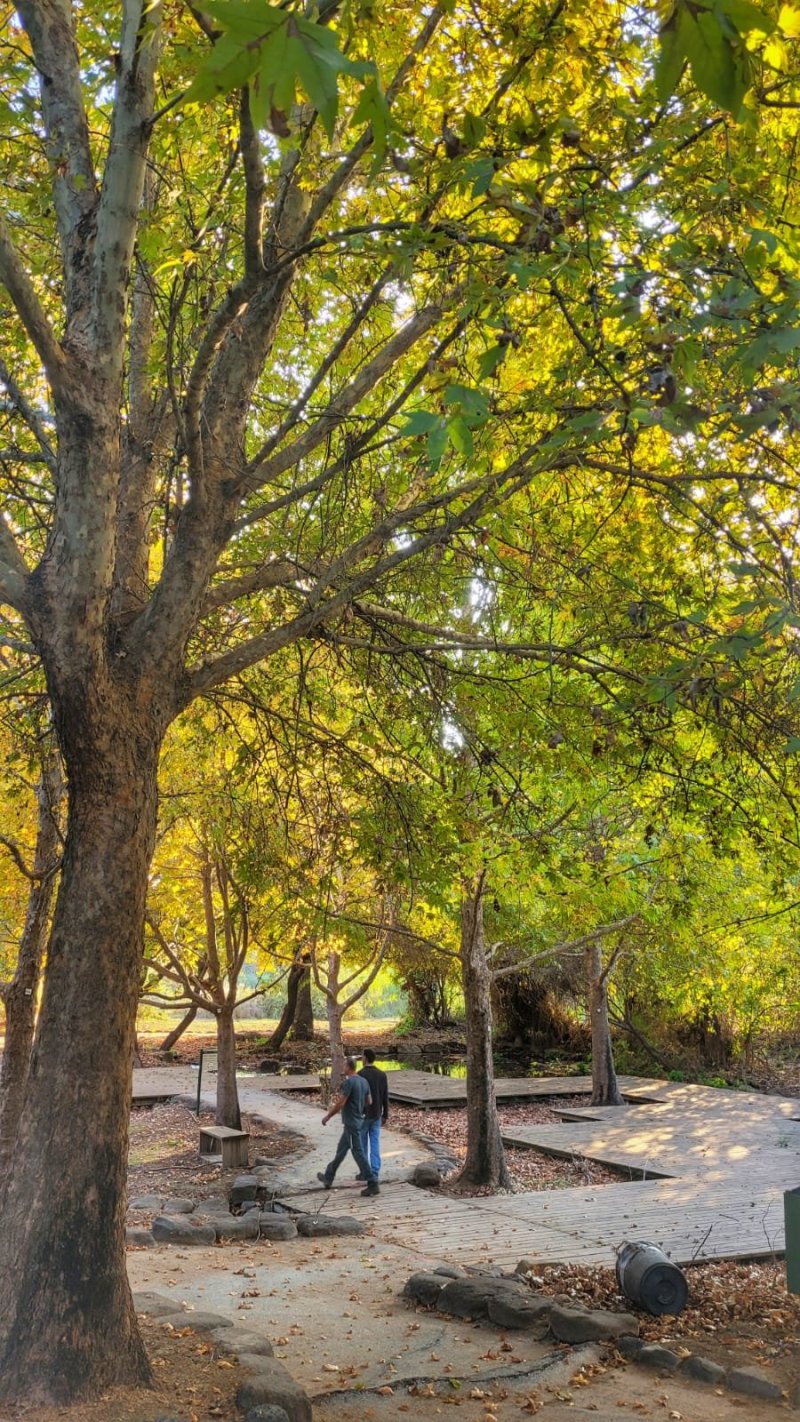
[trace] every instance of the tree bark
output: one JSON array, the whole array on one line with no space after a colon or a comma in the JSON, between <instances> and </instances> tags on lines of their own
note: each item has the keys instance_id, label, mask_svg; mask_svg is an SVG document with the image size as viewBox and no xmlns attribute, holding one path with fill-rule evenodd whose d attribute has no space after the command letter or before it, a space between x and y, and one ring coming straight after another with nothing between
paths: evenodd
<instances>
[{"instance_id":1,"label":"tree bark","mask_svg":"<svg viewBox=\"0 0 800 1422\"><path fill-rule=\"evenodd\" d=\"M290 1035L292 1041L312 1041L314 1034L314 1020L311 990L311 968L308 960L304 960L303 971L298 984L297 1003Z\"/></svg>"},{"instance_id":2,"label":"tree bark","mask_svg":"<svg viewBox=\"0 0 800 1422\"><path fill-rule=\"evenodd\" d=\"M237 1130L241 1129L241 1116L236 1075L236 1048L233 1004L217 1011L217 1036L218 1066L215 1121L219 1125L227 1126Z\"/></svg>"},{"instance_id":3,"label":"tree bark","mask_svg":"<svg viewBox=\"0 0 800 1422\"><path fill-rule=\"evenodd\" d=\"M494 1187L510 1188L511 1184L502 1141L495 1094L492 1041L491 975L487 958L483 919L484 878L482 874L467 886L461 909L461 964L465 1011L467 1059L467 1156L455 1185L462 1187L489 1185Z\"/></svg>"},{"instance_id":4,"label":"tree bark","mask_svg":"<svg viewBox=\"0 0 800 1422\"><path fill-rule=\"evenodd\" d=\"M600 939L594 939L585 950L592 1046L592 1078L593 1082L592 1105L622 1105L622 1100L617 1081L608 1014L607 982L603 969L602 949Z\"/></svg>"},{"instance_id":5,"label":"tree bark","mask_svg":"<svg viewBox=\"0 0 800 1422\"><path fill-rule=\"evenodd\" d=\"M147 874L154 844L157 803L156 773L161 728L119 696L65 733L69 786L67 830L61 879L49 943L43 996L31 1058L25 1110L17 1134L17 1147L0 1202L0 1401L73 1401L98 1395L108 1386L146 1384L152 1378L135 1318L125 1265L124 1232L128 1130L135 1021L139 993Z\"/></svg>"},{"instance_id":6,"label":"tree bark","mask_svg":"<svg viewBox=\"0 0 800 1422\"><path fill-rule=\"evenodd\" d=\"M196 1017L198 1009L196 1005L192 1004L188 1009L181 1021L176 1025L163 1041L158 1048L159 1053L166 1053L172 1050L172 1049Z\"/></svg>"},{"instance_id":7,"label":"tree bark","mask_svg":"<svg viewBox=\"0 0 800 1422\"><path fill-rule=\"evenodd\" d=\"M290 967L287 982L287 999L275 1030L265 1042L262 1049L268 1052L274 1051L281 1047L295 1019L297 1007L300 981L306 971L303 964L295 962Z\"/></svg>"},{"instance_id":8,"label":"tree bark","mask_svg":"<svg viewBox=\"0 0 800 1422\"><path fill-rule=\"evenodd\" d=\"M0 1194L13 1156L18 1126L23 1110L33 1040L37 993L44 947L56 876L59 849L58 806L64 789L58 752L51 746L44 759L37 794L38 807L36 844L32 869L35 877L32 881L14 976L2 992L5 1014L5 1038L0 1077Z\"/></svg>"}]
</instances>

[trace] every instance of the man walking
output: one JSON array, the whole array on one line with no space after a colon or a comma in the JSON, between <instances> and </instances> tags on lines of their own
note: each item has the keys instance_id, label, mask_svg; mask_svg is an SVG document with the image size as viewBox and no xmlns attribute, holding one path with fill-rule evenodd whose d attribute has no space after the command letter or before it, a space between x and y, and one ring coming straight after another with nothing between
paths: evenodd
<instances>
[{"instance_id":1,"label":"man walking","mask_svg":"<svg viewBox=\"0 0 800 1422\"><path fill-rule=\"evenodd\" d=\"M371 1102L366 1108L364 1138L364 1153L371 1169L377 1179L380 1173L381 1163L380 1140L382 1124L386 1124L388 1117L388 1080L385 1072L375 1065L375 1051L366 1048L363 1052L363 1059L365 1064L358 1075L368 1083Z\"/></svg>"},{"instance_id":2,"label":"man walking","mask_svg":"<svg viewBox=\"0 0 800 1422\"><path fill-rule=\"evenodd\" d=\"M365 1110L371 1102L369 1085L363 1076L357 1075L355 1058L347 1057L345 1067L345 1075L337 1095L323 1119L322 1125L326 1125L333 1116L341 1112L343 1129L334 1158L323 1172L318 1172L317 1177L326 1189L330 1189L337 1170L349 1151L353 1154L361 1177L367 1182L366 1187L361 1193L365 1196L375 1196L379 1194L377 1172L372 1170L364 1154L363 1137L366 1126Z\"/></svg>"}]
</instances>

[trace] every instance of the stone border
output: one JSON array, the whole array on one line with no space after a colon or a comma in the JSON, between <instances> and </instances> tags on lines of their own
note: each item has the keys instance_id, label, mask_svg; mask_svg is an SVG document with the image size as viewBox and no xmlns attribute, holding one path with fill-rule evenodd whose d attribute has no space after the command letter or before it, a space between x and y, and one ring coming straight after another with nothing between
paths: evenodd
<instances>
[{"instance_id":1,"label":"stone border","mask_svg":"<svg viewBox=\"0 0 800 1422\"><path fill-rule=\"evenodd\" d=\"M242 1375L236 1394L237 1407L245 1414L245 1422L257 1422L268 1416L269 1407L275 1408L274 1422L283 1422L279 1409L288 1422L312 1422L312 1406L308 1394L275 1356L271 1343L253 1329L242 1328L226 1316L177 1308L174 1300L153 1291L133 1294L134 1306L137 1313L178 1328L190 1327L210 1341L218 1353L237 1359Z\"/></svg>"},{"instance_id":2,"label":"stone border","mask_svg":"<svg viewBox=\"0 0 800 1422\"><path fill-rule=\"evenodd\" d=\"M625 1360L668 1374L725 1389L738 1395L766 1401L781 1402L784 1398L783 1388L760 1369L748 1366L728 1368L697 1353L680 1354L664 1344L645 1342L637 1336L622 1335L616 1342L616 1349ZM800 1384L788 1400L791 1406L800 1408Z\"/></svg>"},{"instance_id":3,"label":"stone border","mask_svg":"<svg viewBox=\"0 0 800 1422\"><path fill-rule=\"evenodd\" d=\"M781 1403L784 1397L783 1388L760 1369L746 1365L727 1368L694 1352L684 1355L660 1343L649 1343L639 1337L639 1320L634 1314L582 1307L566 1296L553 1296L527 1288L516 1273L511 1275L441 1265L432 1272L419 1271L409 1277L402 1293L411 1301L452 1317L485 1320L503 1329L524 1330L541 1339L550 1334L560 1343L575 1346L594 1342L612 1344L622 1358L665 1374L726 1389L742 1397ZM789 1398L790 1405L800 1409L800 1383Z\"/></svg>"}]
</instances>

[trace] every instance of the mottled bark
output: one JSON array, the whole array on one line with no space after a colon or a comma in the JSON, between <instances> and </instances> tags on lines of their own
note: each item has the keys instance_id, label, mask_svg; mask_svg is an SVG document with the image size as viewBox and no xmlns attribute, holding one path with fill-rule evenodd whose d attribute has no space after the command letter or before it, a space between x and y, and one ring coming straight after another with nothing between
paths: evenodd
<instances>
[{"instance_id":1,"label":"mottled bark","mask_svg":"<svg viewBox=\"0 0 800 1422\"><path fill-rule=\"evenodd\" d=\"M296 1009L290 1035L292 1041L312 1041L314 1034L314 1017L311 990L311 971L310 962L306 960L298 988Z\"/></svg>"},{"instance_id":2,"label":"mottled bark","mask_svg":"<svg viewBox=\"0 0 800 1422\"><path fill-rule=\"evenodd\" d=\"M111 1384L148 1383L151 1374L138 1331L125 1267L124 1228L128 1120L135 1021L139 989L147 875L154 842L159 731L118 699L95 717L94 734L64 736L69 782L67 828L62 873L48 948L47 973L31 1059L25 1110L17 1134L17 1145L0 1204L0 1400L70 1400L96 1395Z\"/></svg>"},{"instance_id":3,"label":"mottled bark","mask_svg":"<svg viewBox=\"0 0 800 1422\"><path fill-rule=\"evenodd\" d=\"M12 1158L18 1126L23 1111L33 1037L39 979L58 864L60 844L58 813L62 790L61 768L57 752L52 747L45 758L37 791L37 831L30 891L14 977L1 991L5 1012L5 1039L0 1075L0 1193Z\"/></svg>"},{"instance_id":4,"label":"mottled bark","mask_svg":"<svg viewBox=\"0 0 800 1422\"><path fill-rule=\"evenodd\" d=\"M215 1120L217 1124L241 1130L241 1116L236 1075L236 1046L233 1007L229 1005L217 1012L217 1039L218 1065Z\"/></svg>"},{"instance_id":5,"label":"mottled bark","mask_svg":"<svg viewBox=\"0 0 800 1422\"><path fill-rule=\"evenodd\" d=\"M195 1018L198 1010L196 1005L192 1004L178 1024L170 1031L158 1048L159 1053L170 1052Z\"/></svg>"},{"instance_id":6,"label":"mottled bark","mask_svg":"<svg viewBox=\"0 0 800 1422\"><path fill-rule=\"evenodd\" d=\"M592 1044L592 1076L593 1082L592 1105L621 1105L622 1100L617 1081L608 1014L607 981L603 966L601 941L597 938L593 940L585 949L588 997Z\"/></svg>"},{"instance_id":7,"label":"mottled bark","mask_svg":"<svg viewBox=\"0 0 800 1422\"><path fill-rule=\"evenodd\" d=\"M464 998L467 1058L467 1155L456 1184L469 1187L485 1185L507 1188L511 1185L502 1141L495 1094L492 1040L491 977L487 956L483 919L484 879L482 875L467 886L461 909L461 967Z\"/></svg>"},{"instance_id":8,"label":"mottled bark","mask_svg":"<svg viewBox=\"0 0 800 1422\"><path fill-rule=\"evenodd\" d=\"M304 964L295 962L290 968L287 981L287 999L275 1030L263 1044L263 1050L267 1052L273 1052L281 1047L296 1019L300 981L308 975L308 969Z\"/></svg>"}]
</instances>

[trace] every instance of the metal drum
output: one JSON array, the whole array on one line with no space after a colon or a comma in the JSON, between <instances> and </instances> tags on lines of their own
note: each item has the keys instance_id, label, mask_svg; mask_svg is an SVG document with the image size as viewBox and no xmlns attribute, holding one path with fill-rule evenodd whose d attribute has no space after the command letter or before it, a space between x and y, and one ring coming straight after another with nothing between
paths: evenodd
<instances>
[{"instance_id":1,"label":"metal drum","mask_svg":"<svg viewBox=\"0 0 800 1422\"><path fill-rule=\"evenodd\" d=\"M651 1243L641 1242L627 1242L617 1252L616 1273L620 1288L627 1298L653 1315L676 1315L682 1312L688 1302L688 1284L682 1271L670 1261L661 1249Z\"/></svg>"}]
</instances>

